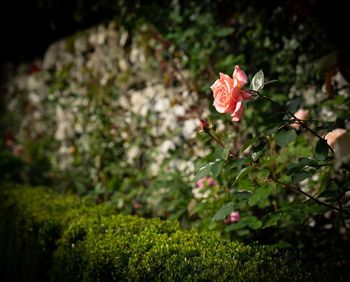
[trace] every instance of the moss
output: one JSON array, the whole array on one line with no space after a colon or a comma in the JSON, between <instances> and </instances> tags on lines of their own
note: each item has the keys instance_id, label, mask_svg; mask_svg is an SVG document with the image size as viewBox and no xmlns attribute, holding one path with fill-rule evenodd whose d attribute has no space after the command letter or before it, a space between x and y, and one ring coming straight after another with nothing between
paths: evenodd
<instances>
[{"instance_id":1,"label":"moss","mask_svg":"<svg viewBox=\"0 0 350 282\"><path fill-rule=\"evenodd\" d=\"M4 189L0 194L1 205L0 230L1 243L0 256L2 268L1 277L8 281L120 281L253 281L311 281L311 276L303 267L301 260L291 253L278 253L262 246L252 246L220 239L211 233L199 233L195 231L181 231L177 223L116 214L111 207L103 205L96 206L88 204L72 195L61 196L42 188Z\"/></svg>"}]
</instances>

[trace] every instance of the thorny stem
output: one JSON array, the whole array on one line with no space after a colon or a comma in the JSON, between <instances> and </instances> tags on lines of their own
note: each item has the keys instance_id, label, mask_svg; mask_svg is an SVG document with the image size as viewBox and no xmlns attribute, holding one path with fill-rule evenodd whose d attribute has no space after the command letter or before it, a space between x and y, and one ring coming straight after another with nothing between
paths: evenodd
<instances>
[{"instance_id":1,"label":"thorny stem","mask_svg":"<svg viewBox=\"0 0 350 282\"><path fill-rule=\"evenodd\" d=\"M288 114L294 118L296 122L319 139L324 141L324 138L322 137L316 132L309 127L301 120L296 117L293 113L286 109L286 107L274 101L270 98L264 95L260 94L260 92L259 91L251 90L247 90L256 94L261 98L270 102L275 105L281 109L282 109ZM332 147L327 143L326 143L330 151L334 154L334 151Z\"/></svg>"},{"instance_id":2,"label":"thorny stem","mask_svg":"<svg viewBox=\"0 0 350 282\"><path fill-rule=\"evenodd\" d=\"M341 208L336 207L321 201L309 194L299 188L280 181L270 175L269 178L276 183L279 184L292 191L297 192L316 202L321 205L337 211L344 214L349 215L350 215L350 212L347 211Z\"/></svg>"}]
</instances>

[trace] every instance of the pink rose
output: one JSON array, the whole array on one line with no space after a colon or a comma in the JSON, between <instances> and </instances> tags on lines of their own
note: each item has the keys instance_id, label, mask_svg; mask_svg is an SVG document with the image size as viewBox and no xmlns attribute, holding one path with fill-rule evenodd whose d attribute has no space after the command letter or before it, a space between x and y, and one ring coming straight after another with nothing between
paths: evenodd
<instances>
[{"instance_id":1,"label":"pink rose","mask_svg":"<svg viewBox=\"0 0 350 282\"><path fill-rule=\"evenodd\" d=\"M309 111L308 110L300 109L295 113L294 112L294 116L298 119L300 120L304 120L308 118ZM291 126L291 127L295 129L299 129L301 125L299 123L295 122L289 125Z\"/></svg>"},{"instance_id":2,"label":"pink rose","mask_svg":"<svg viewBox=\"0 0 350 282\"><path fill-rule=\"evenodd\" d=\"M242 71L238 65L236 65L232 78L225 74L220 73L220 78L214 82L214 84L210 87L213 92L214 101L213 105L219 113L231 113L232 121L240 121L243 111L243 100L247 100L251 99L251 94L247 91L241 89L247 84L247 78L246 74Z\"/></svg>"},{"instance_id":3,"label":"pink rose","mask_svg":"<svg viewBox=\"0 0 350 282\"><path fill-rule=\"evenodd\" d=\"M333 149L335 148L335 145L338 138L347 133L345 129L339 128L338 128L326 134L325 138L329 146Z\"/></svg>"},{"instance_id":4,"label":"pink rose","mask_svg":"<svg viewBox=\"0 0 350 282\"><path fill-rule=\"evenodd\" d=\"M213 179L209 177L204 177L200 179L197 182L197 186L198 188L202 188L206 185L207 186L212 187L216 185L216 181Z\"/></svg>"},{"instance_id":5,"label":"pink rose","mask_svg":"<svg viewBox=\"0 0 350 282\"><path fill-rule=\"evenodd\" d=\"M224 221L226 224L230 224L238 222L240 219L240 213L238 211L234 211L232 212L226 217Z\"/></svg>"}]
</instances>

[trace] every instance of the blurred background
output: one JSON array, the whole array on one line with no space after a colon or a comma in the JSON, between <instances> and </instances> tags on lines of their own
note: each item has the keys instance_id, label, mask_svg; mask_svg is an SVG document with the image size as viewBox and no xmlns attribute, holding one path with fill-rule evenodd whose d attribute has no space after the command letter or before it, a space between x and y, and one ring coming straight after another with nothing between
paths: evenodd
<instances>
[{"instance_id":1,"label":"blurred background","mask_svg":"<svg viewBox=\"0 0 350 282\"><path fill-rule=\"evenodd\" d=\"M207 181L204 189L198 191L198 183L193 181L193 175L203 164L213 161L220 152L207 136L198 133L199 117L217 121L217 134L227 135L233 151L237 153L246 141L270 129L276 117L271 105L260 103L248 107L243 121L237 125L213 110L210 87L221 72L231 75L235 65L239 65L250 77L262 68L267 80L277 79L278 83L270 85L266 94L282 104L299 97L314 120L321 120L323 133L337 127L347 128L349 116L350 47L348 37L348 12L345 1L290 0L286 1L243 0L190 1L62 0L34 0L30 1L13 1L2 5L0 12L0 93L1 105L0 128L0 173L2 181L34 185L44 185L61 192L74 192L90 201L109 204L122 213L145 216L178 219L183 227L215 231L225 237L249 242L255 241L283 248L293 246L323 249L319 254L320 261L329 255L334 265L346 268L348 264L348 226L335 214L313 206L306 211L300 212L300 196L283 191L276 196L272 190L267 190L248 205L240 204L241 217L247 216L249 220L235 228L211 220L216 211L227 201L227 191L237 196L235 188L230 185L241 168L234 167L217 177L214 182ZM269 165L282 172L291 160L312 155L314 140L308 135L300 137L294 146L274 156L279 162ZM344 194L348 189L348 174L324 169L316 178L309 181L304 188L330 186ZM282 217L265 218L263 214L274 209L276 205L286 209ZM250 192L251 187L244 181L239 185Z\"/></svg>"}]
</instances>

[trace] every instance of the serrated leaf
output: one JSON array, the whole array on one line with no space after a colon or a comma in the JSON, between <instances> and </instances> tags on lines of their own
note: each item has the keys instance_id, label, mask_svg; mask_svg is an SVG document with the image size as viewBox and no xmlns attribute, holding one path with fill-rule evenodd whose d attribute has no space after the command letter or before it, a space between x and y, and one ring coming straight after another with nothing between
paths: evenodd
<instances>
[{"instance_id":1,"label":"serrated leaf","mask_svg":"<svg viewBox=\"0 0 350 282\"><path fill-rule=\"evenodd\" d=\"M291 143L292 142L297 138L297 135L295 131L293 130L289 130L285 131L281 131L278 133L277 133L275 138L276 142L279 146L284 147Z\"/></svg>"},{"instance_id":2,"label":"serrated leaf","mask_svg":"<svg viewBox=\"0 0 350 282\"><path fill-rule=\"evenodd\" d=\"M228 157L230 152L231 146L231 144L226 144L224 149L222 153L222 159L227 160Z\"/></svg>"},{"instance_id":3,"label":"serrated leaf","mask_svg":"<svg viewBox=\"0 0 350 282\"><path fill-rule=\"evenodd\" d=\"M200 168L198 172L196 174L193 179L193 181L197 181L202 178L206 176L209 176L211 173L211 168L214 163L215 162L212 162Z\"/></svg>"},{"instance_id":4,"label":"serrated leaf","mask_svg":"<svg viewBox=\"0 0 350 282\"><path fill-rule=\"evenodd\" d=\"M211 171L214 177L217 177L220 173L222 169L224 162L223 160L218 160L214 162L211 167Z\"/></svg>"},{"instance_id":5,"label":"serrated leaf","mask_svg":"<svg viewBox=\"0 0 350 282\"><path fill-rule=\"evenodd\" d=\"M248 202L249 206L254 206L258 204L258 203L267 199L271 194L273 190L273 187L268 186L264 186L258 188L249 199Z\"/></svg>"},{"instance_id":6,"label":"serrated leaf","mask_svg":"<svg viewBox=\"0 0 350 282\"><path fill-rule=\"evenodd\" d=\"M322 139L317 142L315 149L316 158L319 160L323 160L327 159L329 149L326 141Z\"/></svg>"},{"instance_id":7,"label":"serrated leaf","mask_svg":"<svg viewBox=\"0 0 350 282\"><path fill-rule=\"evenodd\" d=\"M239 190L252 191L252 192L256 190L255 186L254 186L250 180L246 179L243 179L238 182L237 187Z\"/></svg>"},{"instance_id":8,"label":"serrated leaf","mask_svg":"<svg viewBox=\"0 0 350 282\"><path fill-rule=\"evenodd\" d=\"M242 169L241 170L237 175L235 181L236 182L238 181L250 172L253 168L254 167L246 167Z\"/></svg>"},{"instance_id":9,"label":"serrated leaf","mask_svg":"<svg viewBox=\"0 0 350 282\"><path fill-rule=\"evenodd\" d=\"M235 210L233 202L230 202L220 208L216 213L212 219L214 221L220 221L225 219L227 215L228 215L233 211Z\"/></svg>"},{"instance_id":10,"label":"serrated leaf","mask_svg":"<svg viewBox=\"0 0 350 282\"><path fill-rule=\"evenodd\" d=\"M221 159L222 157L224 148L220 146L217 146L215 149L214 154L214 158L217 159Z\"/></svg>"},{"instance_id":11,"label":"serrated leaf","mask_svg":"<svg viewBox=\"0 0 350 282\"><path fill-rule=\"evenodd\" d=\"M312 176L314 174L310 172L298 172L292 175L292 181L295 185L296 184Z\"/></svg>"},{"instance_id":12,"label":"serrated leaf","mask_svg":"<svg viewBox=\"0 0 350 282\"><path fill-rule=\"evenodd\" d=\"M254 76L252 79L251 83L250 88L255 91L261 91L263 89L264 83L264 74L262 70L259 70Z\"/></svg>"}]
</instances>

